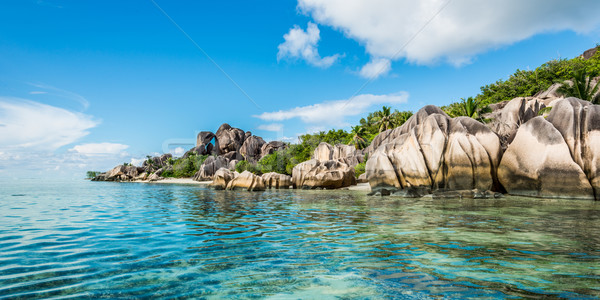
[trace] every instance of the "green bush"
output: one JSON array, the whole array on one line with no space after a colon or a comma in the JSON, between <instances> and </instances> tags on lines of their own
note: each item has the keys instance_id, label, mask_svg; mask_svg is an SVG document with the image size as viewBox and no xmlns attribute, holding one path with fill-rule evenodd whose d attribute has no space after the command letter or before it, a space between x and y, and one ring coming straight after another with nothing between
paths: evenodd
<instances>
[{"instance_id":1,"label":"green bush","mask_svg":"<svg viewBox=\"0 0 600 300\"><path fill-rule=\"evenodd\" d=\"M168 163L172 165L173 169L164 171L161 175L163 177L174 177L179 178L192 177L200 168L202 164L208 157L208 155L196 155L192 154L185 158L181 158L170 160Z\"/></svg>"},{"instance_id":2,"label":"green bush","mask_svg":"<svg viewBox=\"0 0 600 300\"><path fill-rule=\"evenodd\" d=\"M361 174L365 173L366 169L365 171L366 166L366 162L362 162L364 163L360 163L355 166L355 175L357 179Z\"/></svg>"},{"instance_id":3,"label":"green bush","mask_svg":"<svg viewBox=\"0 0 600 300\"><path fill-rule=\"evenodd\" d=\"M94 178L101 173L103 172L95 171L87 171L86 174L86 178L88 179L92 179Z\"/></svg>"},{"instance_id":4,"label":"green bush","mask_svg":"<svg viewBox=\"0 0 600 300\"><path fill-rule=\"evenodd\" d=\"M235 170L240 173L241 173L244 171L248 171L255 174L260 174L260 171L256 164L250 163L249 161L243 160L244 161L239 161L235 166Z\"/></svg>"}]
</instances>

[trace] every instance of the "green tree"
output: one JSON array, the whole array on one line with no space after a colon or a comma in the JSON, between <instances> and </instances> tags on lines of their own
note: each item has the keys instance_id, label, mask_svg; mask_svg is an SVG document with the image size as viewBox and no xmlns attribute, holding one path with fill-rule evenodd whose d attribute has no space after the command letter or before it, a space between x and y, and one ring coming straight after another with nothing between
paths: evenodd
<instances>
[{"instance_id":1,"label":"green tree","mask_svg":"<svg viewBox=\"0 0 600 300\"><path fill-rule=\"evenodd\" d=\"M390 107L384 106L383 106L381 111L377 112L375 125L378 126L379 132L382 132L386 130L391 129L396 127L396 122L395 118L396 112L392 113Z\"/></svg>"},{"instance_id":2,"label":"green tree","mask_svg":"<svg viewBox=\"0 0 600 300\"><path fill-rule=\"evenodd\" d=\"M472 118L474 117L479 109L479 101L477 101L472 97L468 97L467 99L461 98L460 106L462 110L463 115Z\"/></svg>"},{"instance_id":3,"label":"green tree","mask_svg":"<svg viewBox=\"0 0 600 300\"><path fill-rule=\"evenodd\" d=\"M366 135L366 130L364 127L360 126L352 126L351 134L353 135L351 143L354 144L355 148L361 150L359 149L363 149L369 145L367 144L369 144L367 140L364 136Z\"/></svg>"},{"instance_id":4,"label":"green tree","mask_svg":"<svg viewBox=\"0 0 600 300\"><path fill-rule=\"evenodd\" d=\"M580 69L575 72L570 84L568 81L562 81L560 88L556 91L566 97L575 97L580 99L589 101L595 104L600 104L600 94L597 93L600 87L598 83L593 84L592 79L598 75L594 72L590 73L586 73L584 69Z\"/></svg>"}]
</instances>

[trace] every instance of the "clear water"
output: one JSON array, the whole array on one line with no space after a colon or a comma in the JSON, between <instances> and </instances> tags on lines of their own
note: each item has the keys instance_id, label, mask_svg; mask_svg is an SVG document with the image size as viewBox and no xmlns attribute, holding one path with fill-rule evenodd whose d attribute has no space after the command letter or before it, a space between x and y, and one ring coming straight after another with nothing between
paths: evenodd
<instances>
[{"instance_id":1,"label":"clear water","mask_svg":"<svg viewBox=\"0 0 600 300\"><path fill-rule=\"evenodd\" d=\"M0 181L0 298L123 298L142 297L219 299L223 298L366 299L393 298L512 298L533 297L600 298L600 203L586 201L550 200L510 198L494 200L423 200L370 197L361 192L339 191L291 191L243 192L215 191L196 186L75 181L5 180Z\"/></svg>"}]
</instances>

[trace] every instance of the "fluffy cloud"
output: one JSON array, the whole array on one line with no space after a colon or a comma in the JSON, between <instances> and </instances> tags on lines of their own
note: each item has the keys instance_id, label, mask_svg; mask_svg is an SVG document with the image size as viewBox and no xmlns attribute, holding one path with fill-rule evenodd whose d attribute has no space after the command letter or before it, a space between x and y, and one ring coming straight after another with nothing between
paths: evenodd
<instances>
[{"instance_id":1,"label":"fluffy cloud","mask_svg":"<svg viewBox=\"0 0 600 300\"><path fill-rule=\"evenodd\" d=\"M91 116L36 102L23 99L0 97L0 142L0 148L13 149L25 148L32 149L54 150L62 146L73 143L80 138L90 133L87 130L96 126L99 122L94 120Z\"/></svg>"},{"instance_id":2,"label":"fluffy cloud","mask_svg":"<svg viewBox=\"0 0 600 300\"><path fill-rule=\"evenodd\" d=\"M258 126L257 129L262 130L276 132L281 132L283 129L283 124L277 123L272 123L268 124L263 124Z\"/></svg>"},{"instance_id":3,"label":"fluffy cloud","mask_svg":"<svg viewBox=\"0 0 600 300\"><path fill-rule=\"evenodd\" d=\"M304 60L308 63L315 66L325 68L329 67L338 60L339 56L338 54L321 58L316 47L320 38L320 31L316 24L309 22L306 31L295 25L284 37L285 42L278 46L279 51L277 56L279 60L286 57L298 59L299 58Z\"/></svg>"},{"instance_id":4,"label":"fluffy cloud","mask_svg":"<svg viewBox=\"0 0 600 300\"><path fill-rule=\"evenodd\" d=\"M298 0L298 8L320 24L330 26L341 31L348 37L361 43L372 57L386 58L394 60L404 58L411 62L422 64L430 64L441 60L454 64L461 64L469 61L472 56L493 48L521 41L539 33L567 30L583 33L596 29L600 21L596 14L600 9L600 1L586 0L563 1L559 0L504 0L500 1L456 0L449 2L442 0L405 1L393 0ZM368 68L364 67L366 76Z\"/></svg>"},{"instance_id":5,"label":"fluffy cloud","mask_svg":"<svg viewBox=\"0 0 600 300\"><path fill-rule=\"evenodd\" d=\"M130 146L122 144L114 143L89 143L87 144L77 145L68 151L78 152L77 153L88 155L111 155L120 154Z\"/></svg>"},{"instance_id":6,"label":"fluffy cloud","mask_svg":"<svg viewBox=\"0 0 600 300\"><path fill-rule=\"evenodd\" d=\"M327 101L307 106L297 107L287 110L281 110L273 112L267 112L254 116L266 121L282 121L295 118L299 118L304 122L310 124L316 124L320 126L327 125L346 126L345 117L359 115L365 113L372 105L393 104L398 104L405 103L408 98L408 93L404 92L394 93L395 94L381 95L363 94L350 99Z\"/></svg>"},{"instance_id":7,"label":"fluffy cloud","mask_svg":"<svg viewBox=\"0 0 600 300\"><path fill-rule=\"evenodd\" d=\"M170 149L169 153L170 153L175 157L180 157L184 155L186 151L183 147L177 147L173 149Z\"/></svg>"},{"instance_id":8,"label":"fluffy cloud","mask_svg":"<svg viewBox=\"0 0 600 300\"><path fill-rule=\"evenodd\" d=\"M361 76L367 78L376 78L380 76L388 73L391 69L391 60L384 58L378 58L372 60L361 68L360 73Z\"/></svg>"}]
</instances>

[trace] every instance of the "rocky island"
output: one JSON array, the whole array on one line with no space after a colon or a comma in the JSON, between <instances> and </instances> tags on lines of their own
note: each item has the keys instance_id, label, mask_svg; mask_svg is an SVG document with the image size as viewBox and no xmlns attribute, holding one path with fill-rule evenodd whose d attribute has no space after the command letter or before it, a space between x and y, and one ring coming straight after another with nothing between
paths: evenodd
<instances>
[{"instance_id":1,"label":"rocky island","mask_svg":"<svg viewBox=\"0 0 600 300\"><path fill-rule=\"evenodd\" d=\"M580 84L572 81L554 84L532 96L514 98L490 104L477 112L477 119L472 112L464 116L451 116L444 109L431 105L424 106L398 126L383 130L374 137L368 146L320 143L315 147L309 160L295 162L287 169L284 161L275 159L273 164L280 164L278 170L288 170L289 174L253 169L267 157L283 153L290 145L280 141L267 142L247 131L223 123L216 132L205 131L198 133L196 145L179 158L202 157L201 163L192 178L197 181L211 181L210 186L216 189L259 191L267 189L337 189L368 182L372 194L408 197L498 197L503 194L549 198L600 199L600 106L586 100L567 96L563 88ZM142 166L120 165L95 177L94 181L157 181L174 172L174 158L169 154L149 158ZM587 76L588 95L592 98L598 98L598 78ZM596 51L588 51L579 60L597 59ZM463 100L465 107L470 104Z\"/></svg>"}]
</instances>

